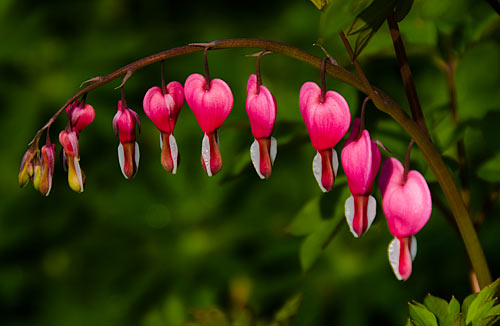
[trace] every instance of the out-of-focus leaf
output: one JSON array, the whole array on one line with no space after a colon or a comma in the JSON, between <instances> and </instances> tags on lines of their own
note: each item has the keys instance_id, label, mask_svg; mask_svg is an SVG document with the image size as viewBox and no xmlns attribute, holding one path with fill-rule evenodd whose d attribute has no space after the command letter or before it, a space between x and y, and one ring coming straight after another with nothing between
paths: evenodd
<instances>
[{"instance_id":1,"label":"out-of-focus leaf","mask_svg":"<svg viewBox=\"0 0 500 326\"><path fill-rule=\"evenodd\" d=\"M500 182L500 153L496 153L498 154L493 157L485 162L479 167L477 171L477 175L484 180L488 182Z\"/></svg>"},{"instance_id":2,"label":"out-of-focus leaf","mask_svg":"<svg viewBox=\"0 0 500 326\"><path fill-rule=\"evenodd\" d=\"M311 0L311 1L317 8L317 9L321 11L322 10L328 5L331 0Z\"/></svg>"},{"instance_id":3,"label":"out-of-focus leaf","mask_svg":"<svg viewBox=\"0 0 500 326\"><path fill-rule=\"evenodd\" d=\"M314 198L304 205L302 209L298 213L287 228L287 229L292 235L301 236L307 235L317 230L322 224L323 220L321 219L320 206L320 196Z\"/></svg>"},{"instance_id":4,"label":"out-of-focus leaf","mask_svg":"<svg viewBox=\"0 0 500 326\"><path fill-rule=\"evenodd\" d=\"M409 304L410 317L415 326L439 326L435 315L431 312L423 305L417 302Z\"/></svg>"},{"instance_id":5,"label":"out-of-focus leaf","mask_svg":"<svg viewBox=\"0 0 500 326\"><path fill-rule=\"evenodd\" d=\"M470 305L477 296L479 294L475 293L466 297L463 302L462 305L463 322L465 323L465 320L468 314Z\"/></svg>"},{"instance_id":6,"label":"out-of-focus leaf","mask_svg":"<svg viewBox=\"0 0 500 326\"><path fill-rule=\"evenodd\" d=\"M193 317L196 321L192 325L201 326L229 326L229 323L224 313L216 308L208 308L210 309L198 310L194 310L191 312Z\"/></svg>"},{"instance_id":7,"label":"out-of-focus leaf","mask_svg":"<svg viewBox=\"0 0 500 326\"><path fill-rule=\"evenodd\" d=\"M374 0L371 4L356 17L349 30L347 35L353 35L358 34L355 44L354 55L358 56L373 36L384 22L391 11L394 10L396 4L396 0Z\"/></svg>"},{"instance_id":8,"label":"out-of-focus leaf","mask_svg":"<svg viewBox=\"0 0 500 326\"><path fill-rule=\"evenodd\" d=\"M448 309L448 303L443 299L433 296L429 294L424 300L424 303L428 310L432 312L437 318L439 322L439 325L448 325L449 323L449 318L450 320Z\"/></svg>"},{"instance_id":9,"label":"out-of-focus leaf","mask_svg":"<svg viewBox=\"0 0 500 326\"><path fill-rule=\"evenodd\" d=\"M459 62L457 67L455 80L460 120L465 120L473 118L481 119L492 109L500 107L500 96L495 96L500 88L500 66L497 61L500 56L500 46L495 43L481 43L467 51Z\"/></svg>"},{"instance_id":10,"label":"out-of-focus leaf","mask_svg":"<svg viewBox=\"0 0 500 326\"><path fill-rule=\"evenodd\" d=\"M412 0L398 0L395 7L394 16L395 21L398 22L402 21L407 15L409 12L412 6L414 1Z\"/></svg>"},{"instance_id":11,"label":"out-of-focus leaf","mask_svg":"<svg viewBox=\"0 0 500 326\"><path fill-rule=\"evenodd\" d=\"M304 241L301 246L300 251L300 260L303 272L306 272L314 263L323 251L323 246L326 242L328 238L334 231L343 221L342 219L330 219L322 222L319 227L318 230L308 236Z\"/></svg>"},{"instance_id":12,"label":"out-of-focus leaf","mask_svg":"<svg viewBox=\"0 0 500 326\"><path fill-rule=\"evenodd\" d=\"M275 315L271 326L280 326L291 325L293 317L296 315L302 301L302 293L299 292L285 302L285 303L281 308Z\"/></svg>"},{"instance_id":13,"label":"out-of-focus leaf","mask_svg":"<svg viewBox=\"0 0 500 326\"><path fill-rule=\"evenodd\" d=\"M449 303L448 308L448 313L453 326L454 324L452 323L456 322L459 317L460 311L460 304L456 298L454 297L453 296Z\"/></svg>"}]
</instances>

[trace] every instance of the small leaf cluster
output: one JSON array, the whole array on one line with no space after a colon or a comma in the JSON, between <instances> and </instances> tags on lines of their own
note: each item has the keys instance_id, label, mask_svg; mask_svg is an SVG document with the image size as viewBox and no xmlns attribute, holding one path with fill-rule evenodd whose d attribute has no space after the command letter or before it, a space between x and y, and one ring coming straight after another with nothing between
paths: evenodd
<instances>
[{"instance_id":1,"label":"small leaf cluster","mask_svg":"<svg viewBox=\"0 0 500 326\"><path fill-rule=\"evenodd\" d=\"M463 301L462 306L454 297L448 302L443 299L433 296L429 294L424 300L424 303L414 302L409 304L410 318L406 326L491 326L500 324L500 306L497 302L497 297L500 292L500 279L497 280L479 292L470 295Z\"/></svg>"}]
</instances>

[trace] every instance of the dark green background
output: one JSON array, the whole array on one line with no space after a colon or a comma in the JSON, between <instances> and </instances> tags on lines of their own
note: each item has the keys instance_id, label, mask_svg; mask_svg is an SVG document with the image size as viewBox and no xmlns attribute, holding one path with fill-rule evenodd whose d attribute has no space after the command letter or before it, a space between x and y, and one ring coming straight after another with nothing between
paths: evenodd
<instances>
[{"instance_id":1,"label":"dark green background","mask_svg":"<svg viewBox=\"0 0 500 326\"><path fill-rule=\"evenodd\" d=\"M142 132L138 137L142 156L135 180L124 180L119 168L116 150L118 144L111 123L119 96L119 80L90 93L87 100L96 110L96 120L80 135L81 165L88 178L84 194L71 192L59 161L50 197L42 197L29 186L19 190L16 179L21 158L36 130L70 97L84 80L110 72L134 60L175 46L226 38L255 37L284 42L321 56L320 49L311 45L319 38L339 63L351 69L337 34L338 27L347 28L354 18L348 10L333 8L322 15L308 0L280 1L141 1L109 0L77 1L28 1L0 0L0 131L0 325L181 325L190 318L190 310L216 306L230 312L234 304L233 292L250 289L248 305L260 321L269 321L288 298L301 291L304 298L293 325L401 325L407 320L407 301L420 300L429 292L447 299L454 295L461 300L470 292L468 264L460 238L435 205L429 224L417 235L419 249L411 278L406 282L396 281L385 254L391 238L381 209L371 230L361 239L353 239L345 222L323 254L318 249L342 215L347 192L342 169L332 193L322 195L311 172L313 152L298 108L298 92L304 81L319 81L319 72L304 64L280 55L269 55L262 59L263 80L278 101L278 118L274 134L280 145L272 177L262 182L249 165L249 148L252 138L244 107L247 77L255 71L255 58L244 57L255 50L222 50L208 53L212 77L223 78L233 90L235 107L219 133L224 166L220 174L208 179L200 164L201 132L187 104L181 112L175 132L182 160L176 176L165 174L159 162L159 134L142 110L142 99L147 89L159 84L159 64L137 71L125 85L128 104L142 116ZM490 191L499 188L498 124L500 120L500 19L485 1L445 1L417 0L408 17L400 24L431 135L454 173L457 169L455 142L463 138L466 148L473 217L477 215ZM386 23L359 58L370 80L407 109L407 105ZM382 140L401 161L409 139L395 122L369 105L367 109L367 125L373 138ZM500 275L500 253L498 249L499 203L495 199L479 232L494 279ZM460 123L456 127L451 119L445 75L435 64L451 52L457 61L455 83L457 88ZM166 79L184 82L189 74L202 71L202 54L198 53L166 61ZM327 78L328 87L344 94L355 118L363 97L354 89ZM414 147L412 168L419 169L428 179L434 199L443 198L418 149ZM62 115L50 132L54 143L67 120ZM300 265L315 261L305 273ZM378 188L374 194L380 203Z\"/></svg>"}]
</instances>

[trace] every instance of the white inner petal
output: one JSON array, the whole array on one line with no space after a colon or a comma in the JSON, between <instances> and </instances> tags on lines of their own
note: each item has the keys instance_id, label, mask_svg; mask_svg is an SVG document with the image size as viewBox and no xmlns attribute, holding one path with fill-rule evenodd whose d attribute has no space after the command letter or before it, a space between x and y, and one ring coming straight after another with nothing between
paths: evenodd
<instances>
[{"instance_id":1,"label":"white inner petal","mask_svg":"<svg viewBox=\"0 0 500 326\"><path fill-rule=\"evenodd\" d=\"M345 205L345 212L346 220L349 226L351 232L354 236L354 237L358 238L358 236L356 232L355 232L353 228L354 208L354 200L353 196L351 196L346 200Z\"/></svg>"},{"instance_id":2,"label":"white inner petal","mask_svg":"<svg viewBox=\"0 0 500 326\"><path fill-rule=\"evenodd\" d=\"M398 239L394 238L389 245L388 250L388 258L394 273L398 280L402 280L402 278L400 274L399 273L399 263L400 247L400 243Z\"/></svg>"},{"instance_id":3,"label":"white inner petal","mask_svg":"<svg viewBox=\"0 0 500 326\"><path fill-rule=\"evenodd\" d=\"M140 156L139 146L137 142L135 142L135 151L134 155L135 163L135 169L137 173L137 171L139 166Z\"/></svg>"},{"instance_id":4,"label":"white inner petal","mask_svg":"<svg viewBox=\"0 0 500 326\"><path fill-rule=\"evenodd\" d=\"M412 236L411 241L411 245L410 252L412 260L412 262L415 258L417 253L417 242L415 236Z\"/></svg>"},{"instance_id":5,"label":"white inner petal","mask_svg":"<svg viewBox=\"0 0 500 326\"><path fill-rule=\"evenodd\" d=\"M121 170L122 173L125 178L128 179L128 178L124 171L124 161L125 163L124 150L122 145L121 142L118 146L118 157Z\"/></svg>"},{"instance_id":6,"label":"white inner petal","mask_svg":"<svg viewBox=\"0 0 500 326\"><path fill-rule=\"evenodd\" d=\"M205 166L207 175L210 176L212 176L210 165L210 142L208 137L205 133L202 142L202 156Z\"/></svg>"},{"instance_id":7,"label":"white inner petal","mask_svg":"<svg viewBox=\"0 0 500 326\"><path fill-rule=\"evenodd\" d=\"M261 179L262 179L266 178L261 174L260 169L260 153L259 144L257 140L256 141L255 139L250 148L250 154L253 165L258 175Z\"/></svg>"},{"instance_id":8,"label":"white inner petal","mask_svg":"<svg viewBox=\"0 0 500 326\"><path fill-rule=\"evenodd\" d=\"M163 147L163 138L162 140L163 136L162 138L162 133L160 133L160 149L164 148Z\"/></svg>"},{"instance_id":9,"label":"white inner petal","mask_svg":"<svg viewBox=\"0 0 500 326\"><path fill-rule=\"evenodd\" d=\"M337 176L337 173L339 165L338 156L336 151L333 147L332 149L332 166L334 171L334 175Z\"/></svg>"},{"instance_id":10,"label":"white inner petal","mask_svg":"<svg viewBox=\"0 0 500 326\"><path fill-rule=\"evenodd\" d=\"M172 133L171 135L170 133L169 140L170 150L171 156L173 163L173 168L171 173L174 174L176 174L178 158L178 149L175 138Z\"/></svg>"},{"instance_id":11,"label":"white inner petal","mask_svg":"<svg viewBox=\"0 0 500 326\"><path fill-rule=\"evenodd\" d=\"M367 225L366 230L368 230L372 224L375 218L376 214L376 199L372 196L370 194L367 206Z\"/></svg>"},{"instance_id":12,"label":"white inner petal","mask_svg":"<svg viewBox=\"0 0 500 326\"><path fill-rule=\"evenodd\" d=\"M74 160L74 164L75 170L78 180L80 187L80 192L83 192L84 189L83 180L81 169L79 163L79 158L78 160L75 156Z\"/></svg>"},{"instance_id":13,"label":"white inner petal","mask_svg":"<svg viewBox=\"0 0 500 326\"><path fill-rule=\"evenodd\" d=\"M313 160L313 173L319 186L323 192L326 192L326 190L323 186L321 181L322 177L322 160L321 155L318 151Z\"/></svg>"},{"instance_id":14,"label":"white inner petal","mask_svg":"<svg viewBox=\"0 0 500 326\"><path fill-rule=\"evenodd\" d=\"M277 140L273 137L271 135L270 141L271 139L270 148L270 156L272 165L273 165L277 155Z\"/></svg>"}]
</instances>

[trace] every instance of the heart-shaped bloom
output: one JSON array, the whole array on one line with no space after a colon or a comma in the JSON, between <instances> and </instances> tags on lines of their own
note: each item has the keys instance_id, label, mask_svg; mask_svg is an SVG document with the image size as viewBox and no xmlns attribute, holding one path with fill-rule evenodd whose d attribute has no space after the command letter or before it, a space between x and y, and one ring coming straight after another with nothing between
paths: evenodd
<instances>
[{"instance_id":1,"label":"heart-shaped bloom","mask_svg":"<svg viewBox=\"0 0 500 326\"><path fill-rule=\"evenodd\" d=\"M390 232L396 237L389 246L388 254L391 265L396 276L399 280L404 280L408 279L412 271L412 262L415 257L417 248L414 235L422 229L430 218L432 207L432 201L430 191L424 178L418 171L412 170L408 172L405 179L405 173L403 165L396 158L390 158L384 162L381 170L380 181L380 186L382 197L382 207L387 220Z\"/></svg>"},{"instance_id":2,"label":"heart-shaped bloom","mask_svg":"<svg viewBox=\"0 0 500 326\"><path fill-rule=\"evenodd\" d=\"M334 91L327 91L323 100L320 87L313 82L307 82L301 87L299 101L300 109L313 146L318 152L313 161L313 172L320 187L325 192L329 191L333 187L338 168L338 160L336 151L333 148L346 133L349 127L351 118L349 108L345 99L338 93Z\"/></svg>"},{"instance_id":3,"label":"heart-shaped bloom","mask_svg":"<svg viewBox=\"0 0 500 326\"><path fill-rule=\"evenodd\" d=\"M115 132L118 136L120 141L118 148L118 157L121 170L125 178L129 179L133 178L137 171L139 163L139 158L140 156L138 143L136 141L136 124L140 129L140 120L138 114L134 111L125 106L120 99L118 102L118 110L113 119L113 127Z\"/></svg>"},{"instance_id":4,"label":"heart-shaped bloom","mask_svg":"<svg viewBox=\"0 0 500 326\"><path fill-rule=\"evenodd\" d=\"M347 182L352 196L348 198L345 204L345 215L351 231L355 237L360 237L370 226L375 218L376 210L376 203L375 199L371 194L374 180L378 172L381 161L381 157L379 149L376 143L371 140L369 132L365 129L360 134L360 119L358 118L353 121L350 135L341 153L341 160L343 168L347 178Z\"/></svg>"},{"instance_id":5,"label":"heart-shaped bloom","mask_svg":"<svg viewBox=\"0 0 500 326\"><path fill-rule=\"evenodd\" d=\"M208 85L205 77L199 74L192 74L187 78L184 86L185 98L204 134L202 142L202 155L201 159L202 165L209 177L214 175L220 171L222 167L222 160L219 148L219 142L217 134L217 129L221 127L233 107L233 95L228 85L220 79L212 79Z\"/></svg>"},{"instance_id":6,"label":"heart-shaped bloom","mask_svg":"<svg viewBox=\"0 0 500 326\"><path fill-rule=\"evenodd\" d=\"M257 173L261 179L268 178L272 172L272 168L277 152L277 143L275 138L271 136L273 130L276 117L277 107L276 100L269 90L264 85L257 85L257 76L253 74L248 78L247 89L246 109L250 122L252 133L255 139L251 146L250 153L253 164Z\"/></svg>"},{"instance_id":7,"label":"heart-shaped bloom","mask_svg":"<svg viewBox=\"0 0 500 326\"><path fill-rule=\"evenodd\" d=\"M175 174L179 163L179 156L176 141L173 135L174 128L179 114L184 102L184 91L182 86L178 81L173 81L166 85L165 90L156 86L149 89L144 97L143 104L144 111L161 133L160 137L161 151L161 162L164 169L170 173Z\"/></svg>"},{"instance_id":8,"label":"heart-shaped bloom","mask_svg":"<svg viewBox=\"0 0 500 326\"><path fill-rule=\"evenodd\" d=\"M59 133L59 141L64 149L63 156L63 160L67 166L68 174L68 183L71 189L79 193L83 192L85 183L85 175L80 167L79 160L80 162L79 151L78 136L76 130L70 131L64 130Z\"/></svg>"},{"instance_id":9,"label":"heart-shaped bloom","mask_svg":"<svg viewBox=\"0 0 500 326\"><path fill-rule=\"evenodd\" d=\"M41 148L41 174L38 189L42 195L48 196L51 190L54 171L55 159L55 145L49 142Z\"/></svg>"},{"instance_id":10,"label":"heart-shaped bloom","mask_svg":"<svg viewBox=\"0 0 500 326\"><path fill-rule=\"evenodd\" d=\"M84 104L77 100L66 107L66 112L69 118L70 122L71 128L79 133L85 128L94 120L95 116L95 112L92 106L88 104Z\"/></svg>"}]
</instances>

